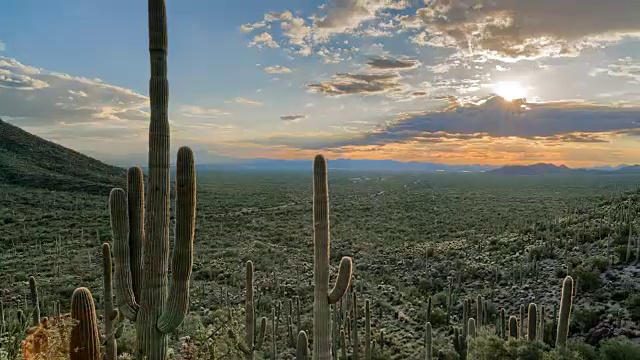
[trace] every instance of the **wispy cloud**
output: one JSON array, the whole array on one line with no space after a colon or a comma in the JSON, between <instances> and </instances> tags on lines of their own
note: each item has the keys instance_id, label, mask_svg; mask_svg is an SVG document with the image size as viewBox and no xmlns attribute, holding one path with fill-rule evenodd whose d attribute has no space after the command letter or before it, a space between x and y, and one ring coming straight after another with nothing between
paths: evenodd
<instances>
[{"instance_id":1,"label":"wispy cloud","mask_svg":"<svg viewBox=\"0 0 640 360\"><path fill-rule=\"evenodd\" d=\"M280 117L282 121L293 122L300 121L300 120L305 118L308 116L304 114L294 114L292 115L285 115Z\"/></svg>"},{"instance_id":2,"label":"wispy cloud","mask_svg":"<svg viewBox=\"0 0 640 360\"><path fill-rule=\"evenodd\" d=\"M293 71L289 68L284 66L276 65L274 66L268 66L264 68L264 71L271 74L281 74L290 73Z\"/></svg>"},{"instance_id":3,"label":"wispy cloud","mask_svg":"<svg viewBox=\"0 0 640 360\"><path fill-rule=\"evenodd\" d=\"M233 101L234 103L257 107L258 106L262 106L263 104L262 102L248 99L246 98L240 97L236 97Z\"/></svg>"}]
</instances>

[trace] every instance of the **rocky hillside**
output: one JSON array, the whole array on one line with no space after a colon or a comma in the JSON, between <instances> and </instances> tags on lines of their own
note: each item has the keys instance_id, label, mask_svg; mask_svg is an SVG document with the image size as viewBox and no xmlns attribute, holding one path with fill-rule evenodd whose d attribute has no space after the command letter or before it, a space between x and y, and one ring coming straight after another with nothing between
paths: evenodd
<instances>
[{"instance_id":1,"label":"rocky hillside","mask_svg":"<svg viewBox=\"0 0 640 360\"><path fill-rule=\"evenodd\" d=\"M62 191L80 191L92 193L107 193L113 186L124 186L125 173L124 169L109 165L75 151L29 133L0 119L0 184L8 184Z\"/></svg>"}]
</instances>

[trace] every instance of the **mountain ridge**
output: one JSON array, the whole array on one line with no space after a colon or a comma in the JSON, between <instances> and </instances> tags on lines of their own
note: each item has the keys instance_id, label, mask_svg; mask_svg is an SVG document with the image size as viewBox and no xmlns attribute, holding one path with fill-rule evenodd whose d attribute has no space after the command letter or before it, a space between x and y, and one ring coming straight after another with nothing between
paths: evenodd
<instances>
[{"instance_id":1,"label":"mountain ridge","mask_svg":"<svg viewBox=\"0 0 640 360\"><path fill-rule=\"evenodd\" d=\"M33 134L0 119L0 183L60 191L79 191L97 194L107 194L114 187L125 187L126 169L110 165L68 148Z\"/></svg>"}]
</instances>

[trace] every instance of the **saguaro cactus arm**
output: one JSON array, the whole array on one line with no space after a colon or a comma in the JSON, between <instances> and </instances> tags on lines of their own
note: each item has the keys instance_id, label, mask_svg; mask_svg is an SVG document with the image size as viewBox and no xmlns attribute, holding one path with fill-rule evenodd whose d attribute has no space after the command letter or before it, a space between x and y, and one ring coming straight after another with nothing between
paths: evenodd
<instances>
[{"instance_id":1,"label":"saguaro cactus arm","mask_svg":"<svg viewBox=\"0 0 640 360\"><path fill-rule=\"evenodd\" d=\"M352 270L353 266L352 259L348 257L344 257L341 259L338 276L334 285L334 286L329 294L329 299L328 297L329 304L334 304L338 302L344 295L349 287L350 282L352 274Z\"/></svg>"},{"instance_id":2,"label":"saguaro cactus arm","mask_svg":"<svg viewBox=\"0 0 640 360\"><path fill-rule=\"evenodd\" d=\"M176 222L175 238L176 244L173 252L171 285L166 306L158 321L158 329L166 334L175 330L182 322L188 312L189 304L189 287L193 261L193 244L195 228L196 206L196 178L193 151L187 147L181 147L178 152L177 167Z\"/></svg>"},{"instance_id":3,"label":"saguaro cactus arm","mask_svg":"<svg viewBox=\"0 0 640 360\"><path fill-rule=\"evenodd\" d=\"M111 191L109 199L109 205L112 231L114 246L115 270L115 285L117 304L119 310L123 316L131 321L136 321L137 315L139 308L133 290L130 262L129 231L129 224L127 200L125 191L120 188L116 188Z\"/></svg>"}]
</instances>

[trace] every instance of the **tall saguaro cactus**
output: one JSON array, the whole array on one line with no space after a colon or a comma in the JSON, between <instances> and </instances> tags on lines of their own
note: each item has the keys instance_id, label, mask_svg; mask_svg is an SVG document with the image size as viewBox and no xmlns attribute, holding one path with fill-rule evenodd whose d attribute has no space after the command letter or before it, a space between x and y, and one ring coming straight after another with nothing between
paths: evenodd
<instances>
[{"instance_id":1,"label":"tall saguaro cactus","mask_svg":"<svg viewBox=\"0 0 640 360\"><path fill-rule=\"evenodd\" d=\"M558 319L556 343L556 348L564 348L566 345L569 328L569 322L572 305L573 279L571 276L566 276L563 282L560 306L560 310Z\"/></svg>"},{"instance_id":2,"label":"tall saguaro cactus","mask_svg":"<svg viewBox=\"0 0 640 360\"><path fill-rule=\"evenodd\" d=\"M237 342L238 348L244 355L246 360L251 360L255 359L255 352L261 348L264 341L266 329L266 318L261 318L259 328L257 334L255 327L256 323L255 318L254 289L254 268L252 260L248 260L246 263L246 277L245 322L245 333L244 342L241 341Z\"/></svg>"},{"instance_id":3,"label":"tall saguaro cactus","mask_svg":"<svg viewBox=\"0 0 640 360\"><path fill-rule=\"evenodd\" d=\"M352 269L352 259L348 257L343 257L340 263L339 273L334 288L329 292L330 235L329 216L329 209L327 163L323 155L317 155L314 160L313 169L314 178L313 183L314 196L313 201L314 247L314 297L313 320L313 360L333 360L331 349L331 320L330 305L334 304L342 298L350 284Z\"/></svg>"},{"instance_id":4,"label":"tall saguaro cactus","mask_svg":"<svg viewBox=\"0 0 640 360\"><path fill-rule=\"evenodd\" d=\"M189 147L183 147L178 150L177 163L175 246L173 252L170 288L168 276L170 207L170 133L168 115L167 41L166 9L164 0L148 0L149 47L151 74L149 86L150 108L148 183L146 209L142 208L144 191L141 170L130 170L128 195L121 189L114 189L110 196L111 225L114 237L114 249L116 273L116 294L119 308L123 316L136 322L138 354L140 358L145 356L149 360L166 360L168 341L167 335L175 330L183 320L188 311L189 299L189 288L193 259L193 241L195 226L196 180L193 153Z\"/></svg>"}]
</instances>

